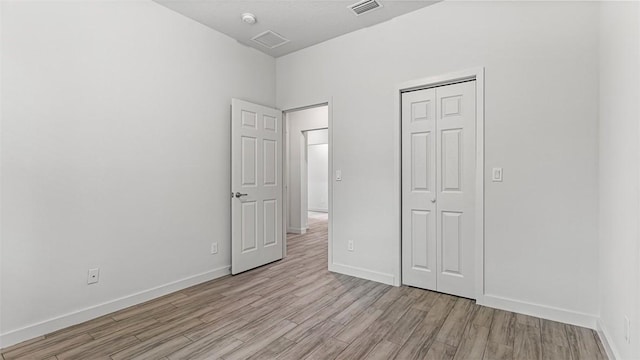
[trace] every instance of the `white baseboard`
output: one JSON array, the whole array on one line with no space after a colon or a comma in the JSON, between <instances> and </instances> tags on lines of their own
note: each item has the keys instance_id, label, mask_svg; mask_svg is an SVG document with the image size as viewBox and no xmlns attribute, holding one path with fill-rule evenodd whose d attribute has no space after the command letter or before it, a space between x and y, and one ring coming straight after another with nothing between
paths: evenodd
<instances>
[{"instance_id":1,"label":"white baseboard","mask_svg":"<svg viewBox=\"0 0 640 360\"><path fill-rule=\"evenodd\" d=\"M9 331L0 335L0 349L8 347L21 342L45 335L54 331L90 320L116 311L151 300L155 298L175 292L200 283L208 281L230 274L230 266L225 266L162 285L146 290L69 313L18 329Z\"/></svg>"},{"instance_id":2,"label":"white baseboard","mask_svg":"<svg viewBox=\"0 0 640 360\"><path fill-rule=\"evenodd\" d=\"M595 315L577 312L571 310L553 307L506 298L498 296L485 294L482 298L477 299L477 304L499 309L523 314L537 317L568 324L575 325L592 329L596 329L596 324L598 317Z\"/></svg>"},{"instance_id":3,"label":"white baseboard","mask_svg":"<svg viewBox=\"0 0 640 360\"><path fill-rule=\"evenodd\" d=\"M307 230L307 228L298 228L288 227L287 232L287 233L300 234L305 234Z\"/></svg>"},{"instance_id":4,"label":"white baseboard","mask_svg":"<svg viewBox=\"0 0 640 360\"><path fill-rule=\"evenodd\" d=\"M329 265L329 271L334 272L365 279L390 285L394 285L395 281L395 275L383 273L361 268L340 264L333 263Z\"/></svg>"},{"instance_id":5,"label":"white baseboard","mask_svg":"<svg viewBox=\"0 0 640 360\"><path fill-rule=\"evenodd\" d=\"M608 331L599 319L597 322L597 328L596 330L605 350L606 353L609 360L613 360L622 359L619 352L617 350L613 341L610 336Z\"/></svg>"},{"instance_id":6,"label":"white baseboard","mask_svg":"<svg viewBox=\"0 0 640 360\"><path fill-rule=\"evenodd\" d=\"M315 212L328 213L328 209L326 208L308 208L308 211Z\"/></svg>"}]
</instances>

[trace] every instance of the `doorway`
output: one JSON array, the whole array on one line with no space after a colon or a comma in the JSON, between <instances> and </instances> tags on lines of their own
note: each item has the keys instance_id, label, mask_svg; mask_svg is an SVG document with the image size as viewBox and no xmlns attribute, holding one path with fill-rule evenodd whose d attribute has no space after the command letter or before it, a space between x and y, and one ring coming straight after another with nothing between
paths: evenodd
<instances>
[{"instance_id":1,"label":"doorway","mask_svg":"<svg viewBox=\"0 0 640 360\"><path fill-rule=\"evenodd\" d=\"M302 170L304 175L306 172L307 195L307 226L314 221L328 221L328 188L329 183L328 160L328 129L321 129L305 131L306 145L306 171Z\"/></svg>"},{"instance_id":2,"label":"doorway","mask_svg":"<svg viewBox=\"0 0 640 360\"><path fill-rule=\"evenodd\" d=\"M327 103L319 105L286 111L284 116L286 129L285 136L285 194L287 207L285 215L287 234L305 234L309 228L310 216L312 221L329 221L330 195L329 168L330 164L329 149L329 108Z\"/></svg>"}]
</instances>

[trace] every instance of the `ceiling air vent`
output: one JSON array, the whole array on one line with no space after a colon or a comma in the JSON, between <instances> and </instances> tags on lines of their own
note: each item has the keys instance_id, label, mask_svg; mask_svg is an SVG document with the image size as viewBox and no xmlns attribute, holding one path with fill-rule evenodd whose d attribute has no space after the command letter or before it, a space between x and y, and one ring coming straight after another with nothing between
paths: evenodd
<instances>
[{"instance_id":1,"label":"ceiling air vent","mask_svg":"<svg viewBox=\"0 0 640 360\"><path fill-rule=\"evenodd\" d=\"M382 7L382 4L375 0L363 0L365 1L361 1L349 6L350 9L354 12L356 16L359 16L363 14L374 10Z\"/></svg>"},{"instance_id":2,"label":"ceiling air vent","mask_svg":"<svg viewBox=\"0 0 640 360\"><path fill-rule=\"evenodd\" d=\"M278 34L270 30L268 30L256 36L251 39L261 45L270 49L278 47L290 41Z\"/></svg>"}]
</instances>

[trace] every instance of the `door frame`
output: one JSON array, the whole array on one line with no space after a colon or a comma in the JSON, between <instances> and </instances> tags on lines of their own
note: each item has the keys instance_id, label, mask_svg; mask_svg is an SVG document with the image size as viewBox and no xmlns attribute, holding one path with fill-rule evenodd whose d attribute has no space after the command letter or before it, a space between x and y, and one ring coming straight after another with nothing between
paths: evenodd
<instances>
[{"instance_id":1,"label":"door frame","mask_svg":"<svg viewBox=\"0 0 640 360\"><path fill-rule=\"evenodd\" d=\"M464 81L476 80L476 160L475 183L476 190L475 201L475 228L474 232L475 250L475 299L478 303L482 302L484 295L484 182L484 66L470 69L407 81L397 85L394 90L394 111L395 115L394 132L394 152L395 192L397 196L396 208L394 212L396 216L396 230L398 237L396 244L397 263L394 286L402 285L402 161L402 133L401 120L402 112L401 101L402 93L406 92L446 85Z\"/></svg>"},{"instance_id":2,"label":"door frame","mask_svg":"<svg viewBox=\"0 0 640 360\"><path fill-rule=\"evenodd\" d=\"M328 140L328 212L328 269L331 270L331 265L333 262L332 248L333 210L333 184L334 180L333 173L333 113L332 98L323 101L313 102L310 104L291 107L283 110L283 124L284 129L283 156L282 163L284 164L283 168L284 186L283 227L284 231L283 238L283 256L286 257L287 253L287 226L289 206L289 169L288 152L289 122L288 113L323 106L327 106L328 120L327 118Z\"/></svg>"}]
</instances>

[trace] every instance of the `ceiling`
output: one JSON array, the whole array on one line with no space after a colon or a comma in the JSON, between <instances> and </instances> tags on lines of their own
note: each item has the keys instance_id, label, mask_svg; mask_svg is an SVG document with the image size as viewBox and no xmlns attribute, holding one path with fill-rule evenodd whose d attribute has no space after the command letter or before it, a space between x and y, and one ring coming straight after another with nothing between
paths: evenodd
<instances>
[{"instance_id":1,"label":"ceiling","mask_svg":"<svg viewBox=\"0 0 640 360\"><path fill-rule=\"evenodd\" d=\"M358 0L258 0L249 1L245 0L153 0L158 3L231 37L243 44L250 46L274 57L278 57L353 31L383 22L398 16L433 4L439 1L413 0L378 0L384 7L357 16L347 7L358 2ZM250 40L255 36L270 29L291 41L273 49L267 48ZM254 14L258 21L252 26L241 21L241 14L248 12Z\"/></svg>"}]
</instances>

